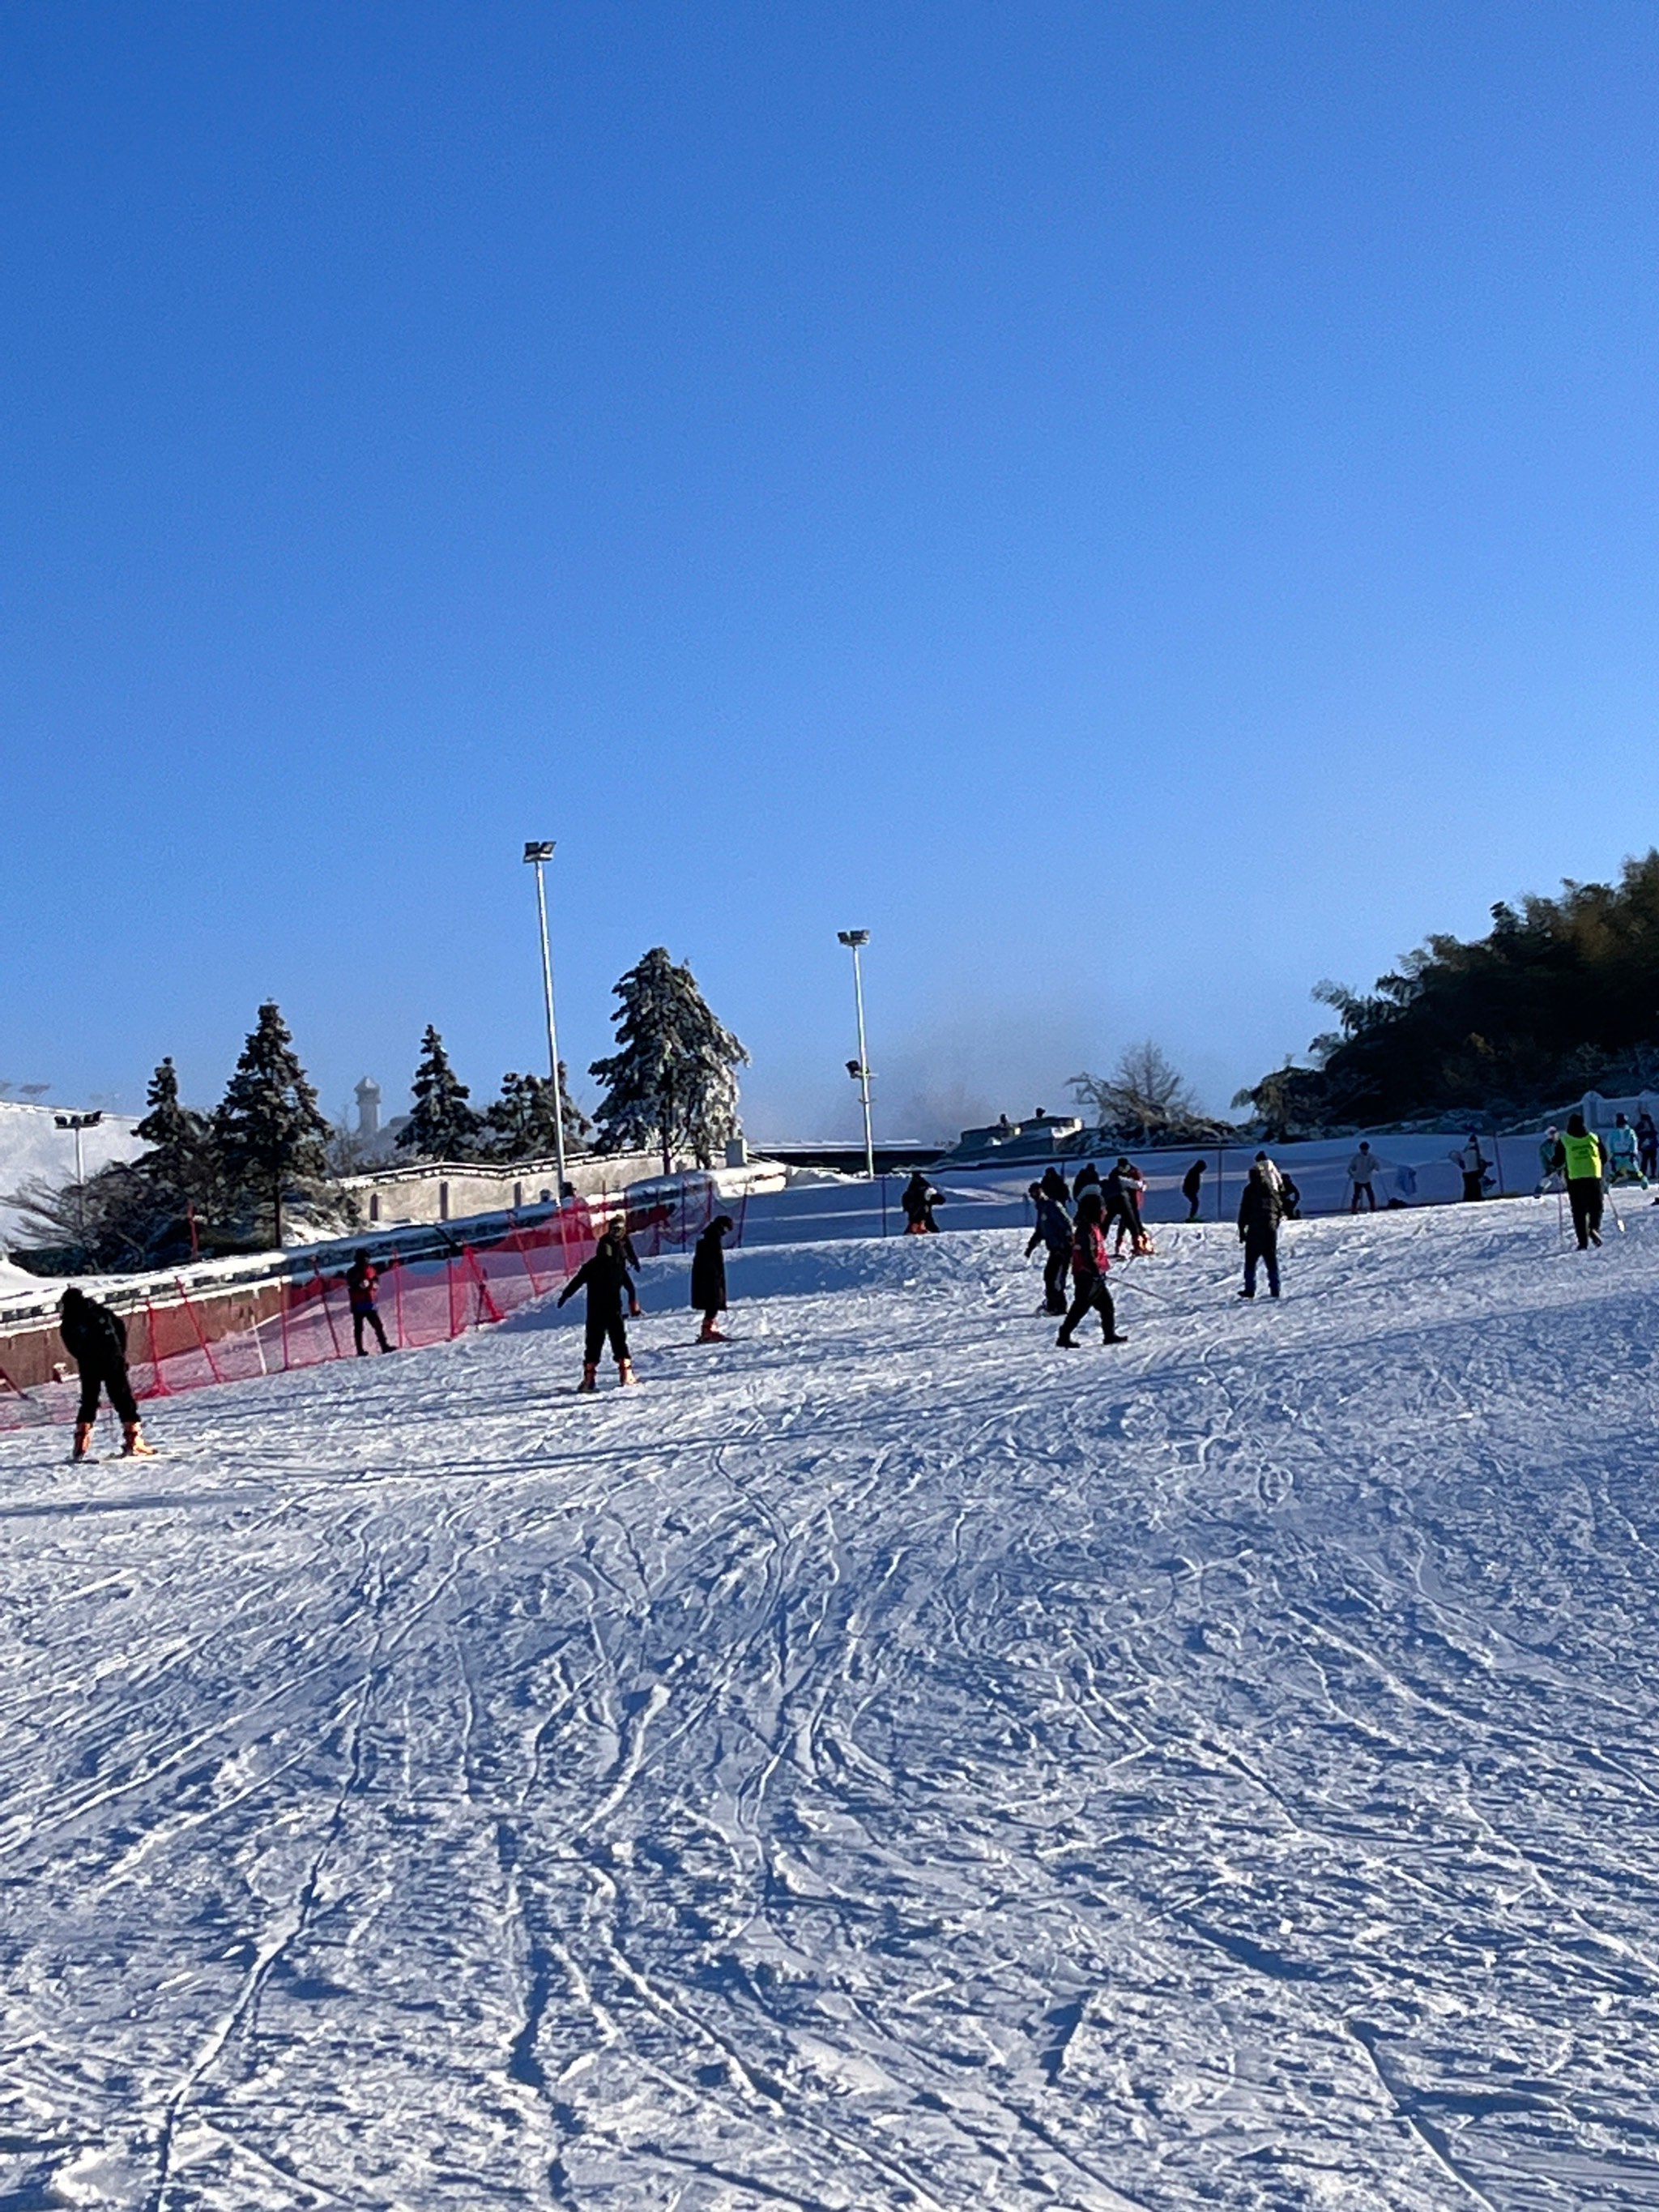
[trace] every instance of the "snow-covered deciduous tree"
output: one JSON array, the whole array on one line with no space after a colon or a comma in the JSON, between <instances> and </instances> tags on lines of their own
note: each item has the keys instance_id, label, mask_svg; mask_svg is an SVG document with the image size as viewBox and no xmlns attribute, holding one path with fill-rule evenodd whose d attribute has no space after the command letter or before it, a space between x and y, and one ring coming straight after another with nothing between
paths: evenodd
<instances>
[{"instance_id":1,"label":"snow-covered deciduous tree","mask_svg":"<svg viewBox=\"0 0 1659 2212\"><path fill-rule=\"evenodd\" d=\"M412 1083L413 1111L395 1139L398 1148L429 1159L462 1161L477 1157L483 1125L483 1117L469 1104L470 1091L455 1075L438 1031L428 1024L422 1038L422 1056Z\"/></svg>"},{"instance_id":2,"label":"snow-covered deciduous tree","mask_svg":"<svg viewBox=\"0 0 1659 2212\"><path fill-rule=\"evenodd\" d=\"M1112 1074L1098 1078L1085 1072L1067 1080L1078 1103L1093 1108L1102 1127L1124 1141L1146 1142L1164 1137L1191 1136L1207 1132L1212 1126L1204 1117L1188 1085L1155 1042L1148 1040L1124 1049Z\"/></svg>"},{"instance_id":3,"label":"snow-covered deciduous tree","mask_svg":"<svg viewBox=\"0 0 1659 2212\"><path fill-rule=\"evenodd\" d=\"M314 1207L324 1200L329 1127L276 1005L269 1001L259 1008L256 1030L250 1035L213 1122L213 1143L233 1203L253 1215L269 1206L274 1243L282 1245L284 1206L298 1200Z\"/></svg>"},{"instance_id":4,"label":"snow-covered deciduous tree","mask_svg":"<svg viewBox=\"0 0 1659 2212\"><path fill-rule=\"evenodd\" d=\"M613 988L621 1006L615 1018L618 1051L591 1065L590 1073L605 1089L595 1114L601 1150L617 1151L653 1143L661 1149L665 1173L670 1172L674 1151L688 1150L705 1166L738 1129L737 1068L750 1062L745 1048L708 1009L688 967L674 964L666 949L651 949Z\"/></svg>"},{"instance_id":5,"label":"snow-covered deciduous tree","mask_svg":"<svg viewBox=\"0 0 1659 2212\"><path fill-rule=\"evenodd\" d=\"M557 1151L551 1079L510 1072L503 1076L500 1095L485 1111L485 1149L490 1158L507 1161L553 1158ZM571 1098L564 1062L559 1063L559 1085L566 1152L586 1150L592 1136L592 1124Z\"/></svg>"}]
</instances>

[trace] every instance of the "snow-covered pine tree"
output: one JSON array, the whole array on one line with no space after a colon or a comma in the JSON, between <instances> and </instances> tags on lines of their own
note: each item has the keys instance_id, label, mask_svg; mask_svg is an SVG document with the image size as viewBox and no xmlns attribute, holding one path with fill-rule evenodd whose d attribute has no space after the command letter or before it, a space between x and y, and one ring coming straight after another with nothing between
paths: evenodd
<instances>
[{"instance_id":1,"label":"snow-covered pine tree","mask_svg":"<svg viewBox=\"0 0 1659 2212\"><path fill-rule=\"evenodd\" d=\"M613 1152L653 1142L660 1146L665 1175L676 1149L689 1149L705 1166L738 1129L737 1066L749 1064L749 1054L708 1009L688 967L675 965L665 948L651 949L613 988L622 1006L614 1018L619 1050L591 1066L590 1073L606 1088L595 1115L601 1149Z\"/></svg>"},{"instance_id":2,"label":"snow-covered pine tree","mask_svg":"<svg viewBox=\"0 0 1659 2212\"><path fill-rule=\"evenodd\" d=\"M208 1118L180 1103L176 1069L169 1055L155 1069L147 1093L148 1114L135 1132L151 1149L137 1164L144 1182L154 1194L155 1219L150 1239L152 1255L161 1261L192 1252L204 1233L211 1238L222 1203L220 1173Z\"/></svg>"},{"instance_id":3,"label":"snow-covered pine tree","mask_svg":"<svg viewBox=\"0 0 1659 2212\"><path fill-rule=\"evenodd\" d=\"M502 1079L501 1094L485 1111L486 1146L489 1157L504 1161L554 1158L557 1149L554 1124L553 1085L549 1079L509 1072ZM560 1060L559 1084L566 1152L586 1150L592 1135L592 1125L571 1097L565 1064Z\"/></svg>"},{"instance_id":4,"label":"snow-covered pine tree","mask_svg":"<svg viewBox=\"0 0 1659 2212\"><path fill-rule=\"evenodd\" d=\"M251 1212L270 1206L274 1243L281 1247L284 1203L295 1199L317 1199L327 1175L325 1146L330 1130L276 1005L269 1001L259 1008L257 1029L250 1035L213 1122L213 1141L231 1194Z\"/></svg>"},{"instance_id":5,"label":"snow-covered pine tree","mask_svg":"<svg viewBox=\"0 0 1659 2212\"><path fill-rule=\"evenodd\" d=\"M422 1038L422 1056L411 1085L415 1109L395 1139L398 1147L422 1158L461 1162L478 1156L483 1119L470 1104L470 1090L456 1077L438 1031L428 1024Z\"/></svg>"}]
</instances>

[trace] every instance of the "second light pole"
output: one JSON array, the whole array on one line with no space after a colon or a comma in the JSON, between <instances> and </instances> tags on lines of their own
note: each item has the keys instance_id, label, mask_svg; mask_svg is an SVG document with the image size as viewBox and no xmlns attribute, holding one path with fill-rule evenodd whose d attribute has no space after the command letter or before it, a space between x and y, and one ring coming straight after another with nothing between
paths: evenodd
<instances>
[{"instance_id":1,"label":"second light pole","mask_svg":"<svg viewBox=\"0 0 1659 2212\"><path fill-rule=\"evenodd\" d=\"M556 1026L550 952L543 872L544 866L552 860L556 847L553 841L526 842L523 854L524 863L534 866L539 924L546 1026L553 1101L558 1201L563 1205L567 1182L563 1123L563 1104Z\"/></svg>"},{"instance_id":2,"label":"second light pole","mask_svg":"<svg viewBox=\"0 0 1659 2212\"><path fill-rule=\"evenodd\" d=\"M875 1177L870 1085L871 1073L868 1060L861 982L860 951L871 937L867 930L838 931L838 940L851 950L854 969L858 1042L858 1060L849 1064L849 1071L859 1079L863 1117L866 1174L872 1182Z\"/></svg>"}]
</instances>

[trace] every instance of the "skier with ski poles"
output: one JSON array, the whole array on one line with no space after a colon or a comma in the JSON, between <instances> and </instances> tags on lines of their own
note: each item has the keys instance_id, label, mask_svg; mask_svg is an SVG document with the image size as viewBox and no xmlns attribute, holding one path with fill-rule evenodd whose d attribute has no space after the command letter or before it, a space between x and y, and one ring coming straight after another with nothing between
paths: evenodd
<instances>
[{"instance_id":1,"label":"skier with ski poles","mask_svg":"<svg viewBox=\"0 0 1659 2212\"><path fill-rule=\"evenodd\" d=\"M1066 1310L1065 1279L1070 1262L1073 1226L1063 1194L1064 1180L1051 1168L1042 1182L1030 1184L1029 1192L1036 1208L1036 1223L1025 1250L1028 1259L1041 1245L1046 1251L1044 1274L1044 1310L1049 1314L1062 1316Z\"/></svg>"},{"instance_id":2,"label":"skier with ski poles","mask_svg":"<svg viewBox=\"0 0 1659 2212\"><path fill-rule=\"evenodd\" d=\"M629 1264L631 1249L625 1222L618 1217L608 1225L592 1257L571 1277L556 1302L560 1308L580 1289L587 1292L583 1376L578 1392L587 1395L597 1391L598 1360L608 1338L617 1367L619 1386L630 1386L636 1381L622 1308L625 1294L629 1317L638 1318L641 1309Z\"/></svg>"},{"instance_id":3,"label":"skier with ski poles","mask_svg":"<svg viewBox=\"0 0 1659 2212\"><path fill-rule=\"evenodd\" d=\"M727 1340L717 1325L719 1315L727 1309L724 1238L732 1231L735 1224L730 1217L720 1215L713 1219L701 1234L693 1250L690 1271L690 1305L704 1316L698 1342L722 1342Z\"/></svg>"},{"instance_id":4,"label":"skier with ski poles","mask_svg":"<svg viewBox=\"0 0 1659 2212\"><path fill-rule=\"evenodd\" d=\"M1265 1264L1269 1296L1277 1300L1281 1293L1276 1237L1284 1211L1281 1193L1260 1164L1253 1166L1240 1203L1237 1219L1239 1239L1244 1249L1244 1281L1237 1296L1248 1301L1255 1297L1258 1264Z\"/></svg>"},{"instance_id":5,"label":"skier with ski poles","mask_svg":"<svg viewBox=\"0 0 1659 2212\"><path fill-rule=\"evenodd\" d=\"M1582 1112L1574 1112L1569 1118L1565 1133L1560 1141L1567 1196L1579 1251L1587 1250L1591 1243L1600 1247L1605 1158L1600 1138L1587 1130Z\"/></svg>"},{"instance_id":6,"label":"skier with ski poles","mask_svg":"<svg viewBox=\"0 0 1659 2212\"><path fill-rule=\"evenodd\" d=\"M123 1425L123 1457L154 1455L153 1449L143 1437L138 1412L129 1375L126 1355L127 1332L125 1321L109 1307L86 1296L78 1287L70 1286L61 1297L59 1333L80 1373L81 1391L72 1449L73 1461L83 1461L88 1453L101 1390Z\"/></svg>"},{"instance_id":7,"label":"skier with ski poles","mask_svg":"<svg viewBox=\"0 0 1659 2212\"><path fill-rule=\"evenodd\" d=\"M1115 1305L1105 1279L1109 1265L1103 1223L1103 1204L1100 1193L1091 1187L1079 1198L1071 1259L1074 1292L1055 1340L1058 1348L1076 1348L1073 1329L1091 1310L1100 1313L1103 1342L1122 1343L1127 1339L1116 1331Z\"/></svg>"}]
</instances>

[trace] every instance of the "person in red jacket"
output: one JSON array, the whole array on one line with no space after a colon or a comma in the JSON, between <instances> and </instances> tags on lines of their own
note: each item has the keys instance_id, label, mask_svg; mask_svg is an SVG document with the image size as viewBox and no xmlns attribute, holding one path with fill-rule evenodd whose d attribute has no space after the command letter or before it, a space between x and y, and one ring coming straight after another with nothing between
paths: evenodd
<instances>
[{"instance_id":1,"label":"person in red jacket","mask_svg":"<svg viewBox=\"0 0 1659 2212\"><path fill-rule=\"evenodd\" d=\"M1109 1263L1103 1224L1103 1202L1099 1190L1089 1186L1079 1199L1071 1256L1075 1293L1056 1339L1057 1347L1075 1348L1074 1328L1091 1309L1100 1313L1103 1342L1120 1343L1127 1340L1116 1331L1114 1303L1105 1280Z\"/></svg>"},{"instance_id":2,"label":"person in red jacket","mask_svg":"<svg viewBox=\"0 0 1659 2212\"><path fill-rule=\"evenodd\" d=\"M379 1273L367 1249L358 1250L345 1279L357 1356L365 1356L364 1331L371 1328L383 1353L391 1350L377 1308L376 1286Z\"/></svg>"}]
</instances>

